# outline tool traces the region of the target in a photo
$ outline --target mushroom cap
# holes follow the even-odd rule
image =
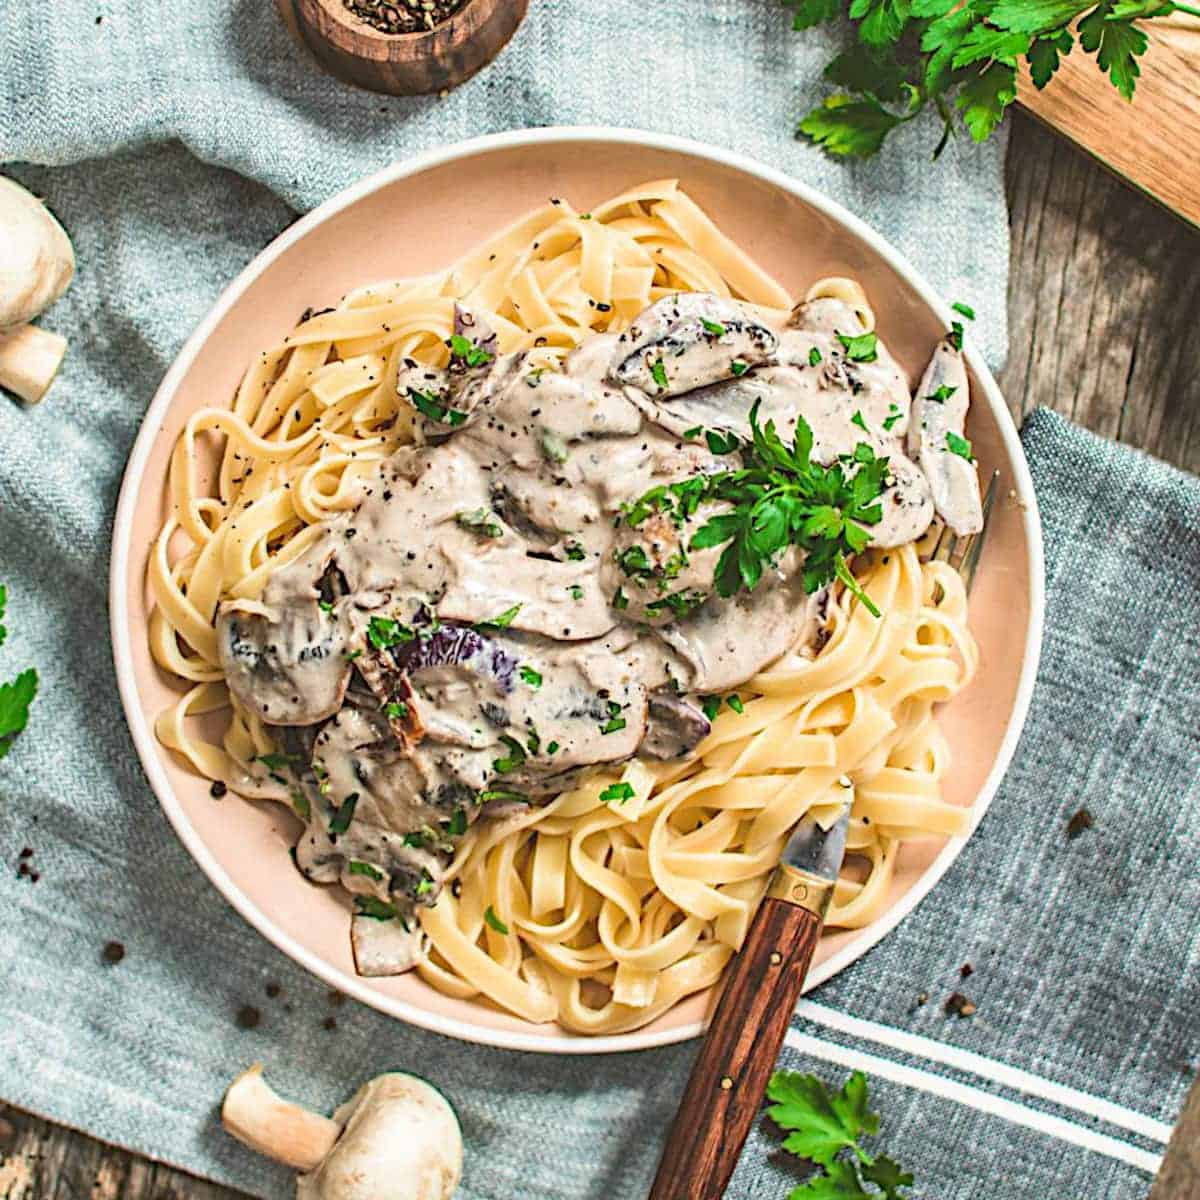
[[[0,331],[27,323],[56,301],[71,283],[75,266],[74,252],[68,235],[42,202],[12,180],[0,176]]]
[[[334,1114],[334,1120],[343,1126],[342,1134],[319,1168],[297,1179],[297,1200],[448,1200],[460,1182],[462,1165],[462,1136],[453,1108],[435,1088],[415,1076],[391,1072],[371,1080]]]

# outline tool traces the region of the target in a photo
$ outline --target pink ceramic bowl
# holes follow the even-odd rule
[[[564,195],[582,210],[638,181],[677,176],[727,233],[796,294],[822,275],[851,275],[862,281],[879,316],[880,332],[913,381],[952,315],[944,302],[895,250],[850,213],[785,174],[735,154],[669,136],[603,128],[565,128],[512,132],[447,147],[391,167],[344,191],[299,221],[259,254],[223,294],[169,369],[146,415],[128,464],[115,520],[111,574],[111,619],[117,675],[127,719],[146,773],[176,833],[221,893],[260,933],[328,984],[388,1014],[450,1036],[517,1049],[579,1053],[639,1049],[693,1037],[702,1030],[711,996],[698,994],[636,1033],[594,1038],[525,1023],[486,1004],[445,997],[413,975],[365,980],[354,974],[348,938],[348,905],[333,889],[311,886],[294,870],[287,853],[297,830],[281,805],[210,799],[207,783],[157,744],[153,718],[171,699],[174,687],[153,663],[146,643],[148,551],[165,512],[165,473],[175,439],[191,411],[230,397],[254,352],[283,338],[306,306],[320,308],[365,282],[441,269],[492,233],[551,196]],[[1000,499],[972,599],[971,624],[983,653],[975,684],[944,710],[943,723],[955,756],[947,797],[982,818],[1010,759],[1025,719],[1039,656],[1043,613],[1042,548],[1034,494],[1014,426],[994,380],[975,350],[967,350],[974,400],[968,431],[985,470],[1001,470]],[[908,845],[897,863],[890,910],[869,928],[825,937],[809,979],[810,988],[835,974],[880,939],[935,885],[964,845],[957,840]]]

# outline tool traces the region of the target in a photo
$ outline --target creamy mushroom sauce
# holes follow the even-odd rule
[[[695,437],[696,426],[747,435],[752,404],[789,440],[801,414],[814,432],[813,459],[826,465],[864,441],[891,462],[881,521],[871,529],[873,546],[895,546],[919,538],[934,517],[935,497],[979,499],[973,465],[956,456],[951,487],[935,440],[966,418],[966,374],[953,338],[941,344],[930,370],[959,388],[954,406],[919,400],[930,435],[909,428],[911,401],[904,375],[881,342],[874,362],[853,361],[840,337],[864,332],[851,306],[824,298],[801,305],[782,323],[749,306],[699,293],[661,299],[622,334],[595,335],[567,358],[563,372],[533,369],[524,353],[498,357],[494,333],[460,307],[454,328],[477,349],[441,370],[406,361],[397,389],[419,412],[416,444],[401,449],[365,484],[358,508],[328,520],[317,544],[272,575],[260,600],[227,602],[217,622],[222,666],[237,700],[268,723],[288,758],[287,783],[307,824],[295,857],[304,874],[395,906],[406,931],[414,906],[434,904],[455,844],[474,820],[551,797],[598,764],[686,755],[709,730],[698,697],[735,689],[792,647],[813,645],[828,593],[804,594],[799,551],[785,553],[753,592],[722,600],[712,592],[718,548],[687,552],[689,537],[719,506],[705,505],[683,529],[656,514],[633,530],[621,518],[621,508],[657,485],[732,466]],[[416,931],[391,944],[371,973],[411,966]],[[649,564],[630,574],[625,549],[640,545]],[[972,513],[942,511],[949,524],[969,526]],[[908,437],[922,466],[904,453]]]

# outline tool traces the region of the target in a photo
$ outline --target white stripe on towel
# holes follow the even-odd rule
[[[1045,1114],[973,1087],[876,1056],[830,1043],[791,1028],[784,1039],[787,1046],[816,1058],[924,1091],[1000,1117],[1011,1122],[1119,1160],[1154,1175],[1161,1164],[1162,1156],[1148,1152],[1127,1143],[1057,1117]]]
[[[975,1053],[925,1037],[849,1015],[811,1001],[803,1000],[797,1005],[796,1014],[807,1020],[834,1030],[891,1047],[914,1056],[941,1063],[1016,1090],[1083,1113],[1166,1146],[1173,1132],[1171,1126],[1125,1107]]]

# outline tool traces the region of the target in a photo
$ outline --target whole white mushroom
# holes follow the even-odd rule
[[[73,248],[65,231],[41,201],[10,179],[0,177],[0,385],[31,404],[41,400],[52,383],[65,353],[67,341],[60,335],[39,329],[29,323],[60,297],[73,279],[75,264]]]
[[[462,1168],[462,1136],[453,1108],[435,1088],[415,1076],[389,1072],[368,1082],[329,1119],[282,1099],[264,1082],[261,1064],[255,1064],[236,1079],[226,1094],[221,1115],[226,1131],[253,1149],[303,1172],[297,1180],[297,1200],[449,1200],[458,1186]]]

